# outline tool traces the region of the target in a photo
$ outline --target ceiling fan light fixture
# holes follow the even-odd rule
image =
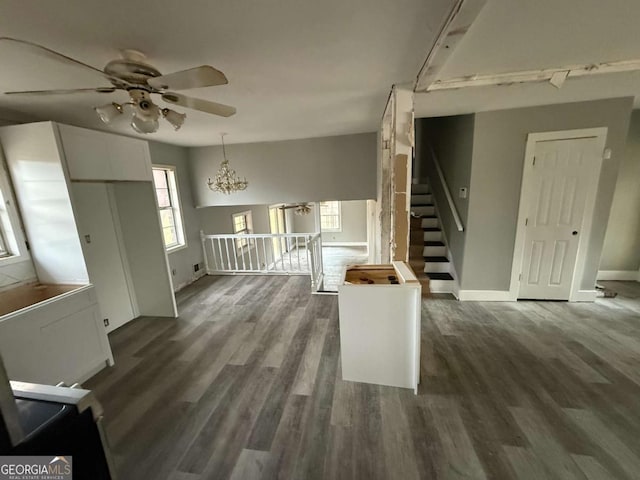
[[[118,116],[123,113],[123,106],[117,103],[113,102],[98,107],[94,107],[95,112],[103,123],[108,124],[112,121]]]
[[[159,124],[158,120],[153,118],[149,119],[142,118],[135,114],[134,114],[131,121],[131,127],[137,132],[143,134],[155,133],[159,129]]]
[[[186,114],[177,112],[167,108],[163,108],[162,113],[163,117],[173,126],[176,131],[180,129],[184,122],[186,118]]]
[[[294,210],[294,214],[301,216],[307,215],[310,213],[311,209],[307,204],[299,204]]]

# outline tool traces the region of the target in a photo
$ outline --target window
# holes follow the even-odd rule
[[[10,255],[4,239],[4,235],[2,230],[0,227],[0,258],[8,257]]]
[[[338,232],[342,230],[341,225],[341,202],[337,201],[327,201],[323,202],[320,202],[320,208],[321,230],[328,232]]]
[[[26,247],[26,243],[20,225],[19,215],[16,209],[15,201],[13,197],[8,173],[5,169],[3,159],[0,152],[0,263],[4,265],[27,260],[29,257]]]
[[[169,166],[153,166],[153,176],[163,235],[165,246],[168,251],[172,251],[180,248],[186,246],[182,216],[177,186],[175,167]]]
[[[233,226],[233,230],[234,234],[252,234],[252,216],[251,211],[245,211],[247,212],[242,212],[232,215]],[[236,246],[239,251],[246,248],[249,248],[250,244],[251,244],[250,239],[245,238],[241,238],[236,240]]]

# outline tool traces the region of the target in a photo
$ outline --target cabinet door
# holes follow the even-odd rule
[[[109,155],[113,180],[134,181],[151,181],[151,165],[148,147],[148,143],[145,141],[124,137],[114,136],[110,136],[109,149]]]
[[[107,134],[65,125],[59,125],[59,129],[70,177],[73,180],[112,180],[113,176],[108,145],[109,135]]]

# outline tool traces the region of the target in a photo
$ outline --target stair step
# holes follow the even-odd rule
[[[421,229],[425,232],[439,232],[442,230],[438,227],[424,227]]]
[[[440,228],[440,226],[439,221],[437,217],[431,217],[429,218],[421,218],[420,220],[420,224],[422,228]]]
[[[412,202],[411,207],[432,207],[435,205],[432,203],[413,203]]]
[[[439,241],[425,241],[424,244],[425,246],[436,247],[444,247],[445,245],[443,242]]]
[[[429,278],[431,280],[454,280],[452,276],[448,273],[438,272],[426,272],[426,274]]]
[[[415,215],[419,216],[430,215],[434,215],[436,214],[435,209],[435,207],[431,205],[430,207],[429,205],[423,206],[413,206],[413,204],[410,208],[411,212]]]
[[[430,193],[430,189],[428,185],[429,184],[412,184],[411,188],[411,192],[413,195],[420,194],[428,194]]]
[[[449,262],[448,258],[444,256],[424,256],[424,262],[429,262],[433,263],[440,262]]]
[[[437,216],[432,214],[427,214],[429,215],[419,215],[420,218],[427,219],[435,219],[439,218]]]

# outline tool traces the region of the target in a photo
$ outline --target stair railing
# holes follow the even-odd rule
[[[321,286],[323,278],[322,249],[322,241],[320,233],[272,234],[236,234],[208,235],[201,231],[200,234],[204,257],[205,268],[208,275],[224,275],[243,274],[266,275],[311,275],[312,291],[317,291]]]
[[[437,156],[432,146],[430,144],[429,147],[434,164],[448,204],[455,222],[458,231],[462,232],[464,231],[464,227],[454,202],[443,172],[438,160]]]

